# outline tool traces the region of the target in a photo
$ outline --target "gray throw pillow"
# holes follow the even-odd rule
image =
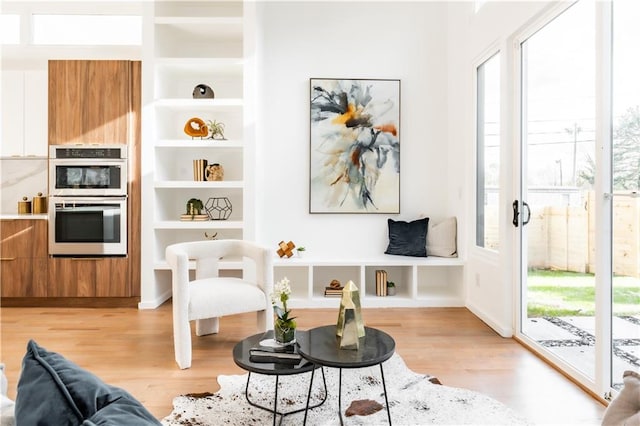
[[[134,397],[124,390],[104,383],[101,379],[54,352],[49,352],[31,339],[27,346],[27,351],[23,359],[21,375],[18,383],[15,409],[16,423],[20,425],[82,425],[86,426],[99,425],[141,425],[161,425]]]

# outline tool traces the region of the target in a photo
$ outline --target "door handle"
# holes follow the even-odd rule
[[[516,227],[520,226],[518,218],[520,213],[519,210],[519,205],[518,200],[514,200],[512,204],[513,214],[512,224]],[[523,201],[523,208],[526,208],[526,218],[522,222],[523,227],[529,223],[531,217],[531,213],[529,205]]]
[[[526,220],[525,218],[523,221],[523,226],[528,224],[530,220],[531,216],[531,213],[529,205],[525,202],[523,200],[523,207],[525,207],[527,212]]]

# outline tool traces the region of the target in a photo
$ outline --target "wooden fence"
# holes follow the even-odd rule
[[[581,192],[581,206],[531,206],[531,219],[527,226],[528,246],[528,264],[529,268],[562,270],[577,272],[595,272],[595,194],[591,191]],[[616,275],[640,278],[640,199],[628,197],[613,197],[613,270]],[[487,238],[485,247],[497,247],[497,226],[489,226],[485,229]],[[488,218],[488,224],[498,223]],[[488,217],[493,213],[487,210]]]
[[[531,221],[528,226],[529,246],[529,266],[536,268],[553,269],[580,272],[595,272],[596,246],[594,192],[582,192],[584,203],[579,207],[533,207]],[[628,197],[614,197],[613,206],[613,270],[616,275],[640,277],[640,199]]]

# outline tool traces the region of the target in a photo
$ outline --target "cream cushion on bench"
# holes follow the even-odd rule
[[[426,239],[427,256],[450,257],[457,257],[457,222],[456,217],[450,217],[438,222],[430,220]]]

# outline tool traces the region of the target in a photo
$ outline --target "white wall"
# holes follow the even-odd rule
[[[425,216],[442,217],[459,213],[450,208],[451,187],[446,178],[450,169],[460,166],[448,162],[449,139],[447,135],[447,42],[446,2],[259,2],[257,9],[260,24],[259,77],[258,132],[256,142],[259,161],[257,172],[257,220],[256,239],[275,248],[278,242],[291,240],[307,248],[309,255],[341,255],[353,257],[384,253],[387,243],[387,218],[410,220]],[[309,78],[384,78],[401,80],[401,112],[400,135],[401,159],[401,215],[367,214],[309,214]]]
[[[514,254],[514,229],[511,225],[510,205],[514,197],[515,167],[516,162],[514,145],[519,139],[513,132],[513,108],[515,84],[511,38],[524,26],[554,2],[506,2],[492,1],[486,2],[476,14],[470,2],[451,2],[448,8],[448,49],[449,53],[448,120],[448,134],[451,145],[450,155],[466,164],[465,173],[450,177],[451,184],[465,188],[463,201],[452,200],[453,207],[456,211],[465,212],[467,259],[465,270],[466,306],[503,336],[510,336],[513,332],[516,281],[514,275],[518,264]],[[501,150],[501,187],[500,252],[496,253],[475,247],[475,93],[474,76],[476,66],[499,48],[501,52],[502,99],[501,126],[502,141]]]

